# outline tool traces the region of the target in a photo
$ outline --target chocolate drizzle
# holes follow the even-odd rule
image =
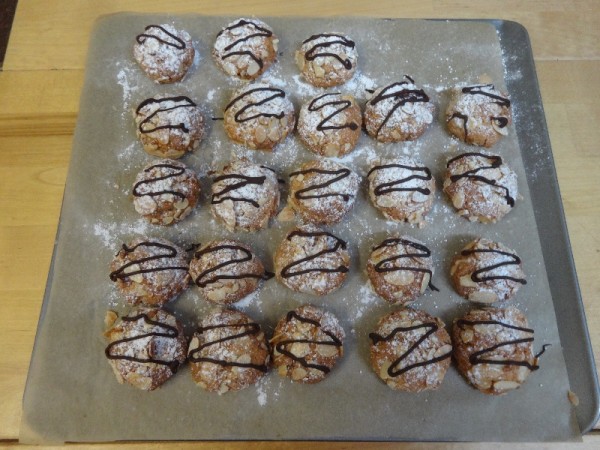
[[[487,325],[498,325],[505,328],[519,331],[532,335],[529,337],[505,341],[474,353],[469,356],[470,363],[474,365],[483,363],[488,364],[512,366],[523,366],[532,371],[539,369],[537,364],[531,364],[526,361],[511,360],[485,359],[485,355],[499,348],[526,343],[534,341],[534,330],[529,328],[520,327],[495,320],[481,320],[471,321],[460,319],[455,323],[462,330],[464,326]]]
[[[340,96],[340,93],[328,93],[315,98],[311,102],[308,106],[308,110],[312,112],[319,111],[327,106],[338,107],[335,111],[323,119],[316,127],[317,131],[332,130],[337,130],[346,128],[350,128],[352,130],[357,130],[359,126],[354,122],[350,122],[339,125],[326,125],[337,115],[352,106],[352,102],[348,100],[333,100],[316,105],[318,101],[328,96]]]
[[[296,230],[288,234],[287,240],[291,241],[294,236],[306,238],[316,238],[325,236],[334,239],[335,243],[333,247],[325,249],[312,255],[300,259],[289,264],[282,269],[280,274],[282,278],[289,278],[315,272],[328,273],[347,273],[349,269],[347,266],[341,265],[335,268],[318,267],[295,271],[292,271],[292,268],[307,262],[313,261],[322,256],[328,254],[335,253],[340,249],[346,249],[347,243],[328,232],[320,231],[311,232],[299,230]]]
[[[331,40],[315,44],[315,45],[305,52],[305,59],[308,61],[312,61],[317,58],[328,57],[332,57],[339,61],[343,65],[345,69],[350,70],[352,67],[352,63],[349,58],[343,59],[340,54],[325,51],[321,52],[321,48],[327,48],[337,44],[353,49],[355,47],[355,43],[351,40],[342,35],[333,33],[324,33],[311,36],[302,43],[304,44],[320,38],[335,38]]]
[[[247,25],[253,28],[256,32],[245,35],[236,40],[231,44],[225,47],[224,51],[229,53],[226,53],[221,56],[221,59],[225,59],[233,56],[246,55],[253,59],[259,66],[261,70],[264,64],[261,58],[249,50],[235,50],[239,45],[255,37],[272,37],[272,32],[266,28],[259,26],[253,22],[241,19],[238,22],[225,28],[218,33],[217,37],[221,36],[224,31],[229,31],[241,27],[243,27]]]
[[[174,41],[169,41],[165,40],[154,34],[147,33],[143,33],[136,36],[136,40],[139,44],[143,44],[148,38],[157,40],[159,42],[165,45],[173,47],[179,50],[184,50],[186,46],[185,42],[174,34],[168,31],[164,27],[157,25],[147,25],[144,31],[148,31],[153,29],[157,29],[161,31]]]
[[[206,357],[196,356],[203,350],[211,346],[253,335],[257,335],[261,332],[260,325],[256,323],[241,323],[237,324],[226,324],[201,327],[197,328],[197,333],[202,334],[206,331],[217,329],[241,329],[233,334],[214,341],[206,342],[198,347],[197,349],[191,350],[188,356],[189,361],[194,363],[203,362],[213,363],[225,367],[234,367],[251,368],[265,373],[269,370],[266,364],[243,363],[235,361],[231,361]]]
[[[420,267],[408,266],[395,266],[395,261],[407,258],[431,258],[431,251],[425,245],[402,238],[387,238],[380,245],[373,247],[373,251],[386,247],[395,246],[399,244],[409,247],[415,250],[414,252],[401,253],[385,259],[374,265],[374,270],[379,273],[393,272],[403,270],[429,274],[430,280],[428,284],[429,288],[435,291],[440,291],[431,283],[432,271],[429,269]]]
[[[180,192],[169,190],[165,190],[143,193],[139,192],[138,189],[143,185],[150,185],[171,178],[177,177],[185,173],[185,168],[182,167],[164,163],[158,163],[160,164],[155,164],[149,167],[144,170],[145,173],[149,172],[156,168],[163,168],[174,170],[166,175],[155,178],[140,181],[135,184],[132,193],[136,197],[149,196],[153,197],[165,194],[170,194],[185,199],[187,196]]]
[[[447,164],[448,169],[452,163],[461,159],[471,157],[478,157],[486,159],[491,163],[488,165],[482,165],[474,169],[469,170],[461,174],[457,174],[450,176],[450,181],[455,182],[462,178],[467,178],[479,181],[486,184],[500,188],[505,192],[504,197],[507,203],[510,207],[514,207],[515,199],[511,196],[508,188],[497,183],[496,181],[477,174],[478,172],[489,169],[495,169],[500,167],[503,163],[501,156],[482,154],[484,153],[464,153],[449,160]]]
[[[211,200],[211,204],[219,204],[227,200],[230,200],[234,202],[246,202],[251,204],[258,209],[260,205],[253,199],[242,197],[234,197],[226,194],[243,188],[249,185],[255,185],[259,186],[265,184],[266,176],[255,177],[238,174],[226,174],[214,178],[213,183],[215,183],[226,180],[239,180],[239,182],[227,185],[219,191],[212,194]]]
[[[237,252],[241,252],[242,256],[237,258],[233,258],[227,261],[223,262],[203,271],[194,279],[194,283],[199,287],[203,288],[210,284],[216,283],[221,280],[243,279],[248,278],[265,279],[272,278],[271,274],[240,273],[236,275],[230,274],[226,274],[212,275],[216,272],[225,267],[251,261],[254,257],[252,253],[247,249],[238,245],[223,244],[208,247],[195,253],[195,258],[199,258],[204,255],[217,252],[223,250],[232,250]]]
[[[493,99],[492,103],[494,103],[504,107],[510,107],[511,104],[509,99],[492,93],[483,89],[485,88],[495,90],[494,84],[486,84],[484,85],[478,85],[470,86],[462,88],[462,93],[473,95],[482,95]]]
[[[374,189],[374,193],[376,196],[383,195],[393,192],[412,192],[414,191],[419,192],[424,195],[429,195],[431,192],[429,188],[409,187],[396,187],[413,180],[419,180],[428,181],[432,179],[431,171],[426,167],[413,166],[393,163],[392,164],[378,165],[371,168],[367,175],[367,178],[375,171],[393,168],[399,168],[414,172],[414,173],[406,177],[377,185]],[[418,174],[421,171],[423,175]]]
[[[190,132],[185,123],[160,125],[153,128],[147,128],[146,126],[154,117],[160,113],[175,110],[181,108],[188,108],[197,106],[191,99],[185,96],[177,96],[175,97],[165,97],[160,99],[150,98],[145,100],[137,107],[136,114],[139,114],[143,107],[153,104],[158,103],[159,105],[158,109],[148,116],[139,124],[138,129],[140,133],[147,134],[163,129],[179,129],[186,133]],[[175,102],[174,106],[167,107],[160,104],[167,102]],[[182,104],[176,104],[180,102],[185,102]]]
[[[133,271],[126,271],[126,269],[135,264],[140,265],[147,262],[173,258],[177,257],[178,253],[175,247],[157,242],[143,241],[130,248],[125,244],[123,244],[122,249],[126,254],[132,253],[139,247],[154,247],[166,250],[166,253],[157,254],[131,261],[125,264],[118,269],[110,273],[110,278],[114,283],[119,279],[124,279],[137,274],[149,273],[170,270],[182,270],[186,272],[188,271],[188,266],[164,266],[147,268],[143,268]]]
[[[144,312],[135,316],[128,316],[120,318],[124,322],[135,322],[143,318],[145,324],[157,327],[163,331],[151,332],[118,340],[110,343],[105,350],[105,354],[108,359],[115,360],[125,360],[140,363],[151,363],[168,366],[173,373],[176,373],[180,364],[179,360],[170,361],[166,361],[153,358],[140,358],[132,356],[120,355],[112,353],[113,349],[118,346],[125,343],[137,341],[148,338],[159,337],[174,339],[179,338],[179,332],[177,328],[151,319]]]
[[[426,103],[430,100],[426,93],[421,89],[400,89],[399,91],[389,92],[390,91],[397,87],[415,83],[414,82],[411,77],[405,76],[409,81],[395,82],[383,88],[379,94],[368,101],[368,104],[375,105],[382,101],[392,98],[395,102],[376,131],[375,136],[378,136],[382,128],[385,126],[397,109],[408,103]]]
[[[482,276],[480,275],[486,272],[490,272],[501,267],[521,264],[521,259],[515,254],[498,250],[490,249],[484,248],[486,249],[477,249],[463,250],[460,255],[467,256],[476,253],[492,253],[507,256],[509,259],[496,264],[484,267],[473,272],[470,277],[473,282],[484,282],[490,280],[504,279],[523,284],[523,285],[527,284],[526,279],[517,278],[506,275],[494,275]]]
[[[278,113],[274,113],[260,112],[256,114],[245,117],[242,117],[250,108],[257,107],[267,103],[277,98],[285,98],[286,95],[284,91],[280,89],[268,87],[260,87],[251,89],[245,91],[235,98],[225,107],[225,112],[236,103],[246,97],[256,92],[271,92],[271,95],[267,96],[261,100],[256,102],[249,102],[237,111],[234,116],[234,120],[239,123],[246,122],[261,117],[273,118],[281,119],[285,116],[285,112],[281,111]]]
[[[286,316],[286,322],[288,323],[294,320],[312,325],[328,336],[330,340],[293,339],[288,339],[278,342],[275,347],[276,351],[290,358],[304,367],[318,370],[325,373],[330,373],[330,368],[324,365],[308,362],[305,357],[301,357],[296,355],[285,347],[297,343],[333,346],[341,349],[342,343],[340,339],[331,332],[323,329],[319,321],[304,317],[298,314],[294,311],[290,311]]]
[[[295,176],[316,173],[326,175],[334,175],[334,177],[322,183],[311,185],[294,193],[294,197],[301,200],[341,196],[346,202],[355,196],[348,194],[331,192],[320,194],[309,194],[309,192],[328,187],[329,186],[349,176],[351,172],[349,168],[341,168],[337,170],[331,170],[315,168],[311,168],[305,170],[297,171],[290,173],[290,178]]]
[[[395,377],[416,368],[436,363],[448,358],[452,355],[452,350],[443,355],[422,361],[407,365],[404,367],[399,368],[402,362],[406,359],[426,340],[439,329],[437,323],[433,322],[429,322],[407,327],[397,327],[386,336],[382,336],[376,333],[370,333],[369,336],[375,346],[380,342],[388,342],[394,339],[397,333],[409,332],[420,329],[428,330],[422,335],[401,355],[389,366],[387,372],[390,377]]]

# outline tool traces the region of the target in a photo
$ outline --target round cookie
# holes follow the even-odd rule
[[[370,136],[380,142],[395,142],[415,140],[421,136],[432,122],[435,107],[426,93],[415,85],[412,78],[405,76],[408,81],[396,82],[376,90],[366,104],[364,114],[364,121],[366,130]]]
[[[297,131],[300,138],[307,148],[318,155],[330,157],[341,157],[351,152],[355,147],[360,136],[362,124],[362,114],[359,106],[351,95],[336,93],[326,93],[312,99],[301,107],[298,120]]]
[[[312,384],[322,381],[330,372],[338,360],[343,354],[343,341],[345,334],[337,319],[333,314],[312,305],[304,305],[288,313],[278,323],[274,331],[274,337],[270,340],[273,356],[273,363],[280,376],[285,376],[296,382]]]
[[[469,383],[482,392],[487,394],[498,395],[504,394],[521,386],[531,372],[538,369],[537,356],[533,352],[534,329],[529,328],[527,320],[523,313],[516,308],[510,307],[505,309],[489,307],[470,311],[464,317],[454,320],[452,335],[454,355],[459,371]]]
[[[446,113],[447,126],[450,133],[462,141],[474,145],[486,147],[491,147],[503,137],[508,134],[508,126],[512,123],[511,104],[507,94],[499,91],[491,84],[485,84],[452,89],[451,98]]]
[[[276,60],[279,41],[269,26],[258,19],[249,19],[241,18],[231,23],[220,31],[217,35],[212,54],[217,66],[228,75],[245,80],[255,79],[267,70]]]
[[[230,232],[239,231],[257,231],[267,227],[271,218],[275,216],[279,207],[280,197],[279,185],[276,173],[270,168],[254,164],[244,158],[232,162],[224,167],[213,179],[211,203],[211,213],[217,220],[221,221]]]
[[[158,95],[153,98],[146,99],[136,108],[134,116],[137,128],[136,133],[142,144],[145,151],[151,155],[164,158],[178,159],[187,152],[191,152],[198,147],[205,133],[204,118],[198,106],[189,98],[185,96]]]
[[[322,159],[310,161],[304,164],[296,171],[290,173],[290,182],[288,202],[289,206],[301,216],[304,221],[316,224],[334,224],[339,222],[353,207],[359,187],[359,177],[348,168],[331,160]]]
[[[487,304],[511,299],[516,293],[522,284],[526,284],[525,276],[522,267],[521,260],[514,251],[499,243],[482,238],[478,238],[466,245],[462,251],[453,260],[450,272],[452,283],[457,293],[472,302]]]
[[[386,239],[378,245],[374,246],[367,262],[366,270],[371,286],[376,293],[389,303],[404,305],[410,303],[423,294],[428,287],[435,288],[430,284],[433,271],[433,264],[430,250],[421,242],[409,236],[391,237]]]
[[[450,338],[441,319],[434,317],[423,311],[409,308],[405,308],[390,313],[382,317],[378,322],[375,332],[368,334],[371,341],[370,350],[370,360],[372,368],[377,375],[392,389],[416,393],[428,390],[435,390],[441,385],[451,361],[452,347]]]
[[[168,24],[150,25],[144,28],[144,32],[136,36],[136,42],[133,49],[135,59],[147,76],[156,82],[161,84],[172,83],[182,80],[193,63],[195,52],[190,35],[185,30],[179,30]]]
[[[109,311],[106,317],[107,330],[104,335],[110,342],[105,349],[105,353],[119,383],[125,382],[139,389],[151,391],[159,387],[176,373],[180,365],[186,361],[187,342],[182,326],[174,316],[162,309],[150,308],[135,308],[125,316],[119,318],[115,312]]]
[[[472,221],[478,221],[484,223],[495,223],[511,211],[518,196],[517,175],[503,161],[502,157],[484,152],[478,153],[464,153],[448,161],[443,186],[444,191],[448,196],[460,215]]]
[[[260,281],[268,277],[263,265],[259,259],[255,256],[250,247],[238,241],[225,239],[211,242],[196,251],[190,263],[189,272],[195,285],[199,288],[200,293],[204,299],[217,304],[226,305],[239,301],[259,288]]]
[[[304,41],[295,55],[296,62],[302,74],[310,84],[319,87],[328,87],[340,85],[351,79],[356,69],[358,57],[355,42],[343,34],[334,32],[312,35]]]
[[[425,225],[425,215],[431,210],[434,200],[435,188],[435,180],[430,170],[419,161],[408,157],[399,157],[382,160],[371,166],[367,175],[369,196],[373,205],[389,220],[414,224],[421,226]]]
[[[278,280],[293,291],[323,296],[339,288],[344,281],[349,270],[350,256],[347,250],[347,243],[332,234],[312,226],[304,226],[290,231],[279,245],[274,258],[275,274]]]
[[[248,316],[242,312],[231,310],[215,310],[204,317],[190,342],[188,357],[193,381],[199,386],[207,391],[221,394],[231,391],[237,391],[257,383],[269,371],[270,357],[268,345],[261,327]]]
[[[231,100],[225,108],[224,117],[224,124],[225,130],[230,139],[253,149],[270,150],[285,139],[287,135],[293,131],[295,123],[294,107],[284,91],[262,83],[249,84],[235,92]]]
[[[165,225],[171,225],[180,221],[187,217],[198,202],[200,191],[200,185],[195,173],[180,162],[168,159],[153,162],[145,167],[137,176],[132,191],[134,207],[136,211],[152,224]]]
[[[115,282],[128,304],[136,305],[141,304],[151,306],[161,306],[177,297],[189,284],[188,264],[186,252],[178,246],[165,239],[159,238],[136,238],[128,244],[124,244],[111,263],[110,279]]]

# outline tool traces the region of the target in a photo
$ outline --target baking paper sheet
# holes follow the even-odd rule
[[[492,82],[504,90],[506,77],[518,77],[519,73],[505,73],[498,37],[492,24],[480,22],[332,18],[328,19],[266,18],[279,38],[280,60],[260,79],[287,91],[296,106],[324,91],[302,82],[292,56],[302,39],[327,30],[348,33],[358,45],[359,69],[351,82],[328,91],[353,93],[363,106],[369,90],[399,80],[408,73],[438,104],[436,119],[425,135],[415,142],[382,145],[363,134],[354,153],[340,160],[363,177],[363,185],[351,215],[342,223],[328,229],[349,243],[352,261],[350,277],[341,289],[323,298],[294,293],[271,279],[256,293],[236,305],[262,324],[269,335],[279,317],[308,301],[336,313],[346,332],[345,355],[325,381],[313,386],[294,384],[272,372],[256,386],[220,396],[196,388],[186,366],[159,390],[148,393],[117,383],[104,355],[103,320],[106,309],[123,310],[123,303],[108,276],[110,261],[122,243],[138,235],[163,236],[185,247],[222,237],[234,237],[252,245],[269,269],[278,243],[294,224],[274,222],[269,229],[253,234],[228,232],[209,215],[209,170],[218,169],[234,157],[244,157],[276,169],[282,179],[313,155],[293,136],[271,153],[251,151],[228,141],[218,120],[232,93],[242,83],[228,78],[215,67],[210,55],[215,34],[236,17],[166,16],[120,14],[100,19],[91,37],[86,76],[54,257],[23,402],[21,442],[214,439],[291,439],[500,441],[571,440],[581,437],[567,395],[569,385],[524,169],[515,129],[491,151],[501,155],[518,174],[521,199],[510,214],[495,225],[473,224],[458,216],[440,190],[446,159],[470,148],[449,137],[442,126],[448,88],[460,83]],[[521,389],[500,397],[486,396],[468,385],[452,365],[440,390],[415,394],[392,391],[371,371],[368,361],[368,337],[379,317],[394,309],[368,289],[364,269],[371,246],[392,233],[405,233],[425,242],[432,250],[436,269],[432,281],[441,291],[428,292],[413,305],[440,317],[448,324],[475,305],[460,298],[449,284],[449,261],[467,242],[479,236],[497,240],[516,250],[523,261],[529,284],[522,287],[513,303],[525,312],[535,332],[535,350],[552,343],[541,359],[540,366]],[[199,208],[183,222],[170,228],[149,226],[136,214],[129,195],[137,172],[152,160],[137,141],[131,112],[142,100],[160,93],[188,96],[203,106],[209,131],[199,150],[182,159],[202,176],[203,194]],[[435,206],[424,229],[385,221],[368,201],[364,177],[372,160],[393,155],[413,155],[430,167],[439,184]],[[190,32],[200,53],[183,83],[159,86],[147,79],[132,59],[134,36],[150,23],[171,23]],[[199,298],[193,287],[167,307],[185,321],[189,333],[211,305]],[[515,120],[527,120],[526,105],[513,97]]]

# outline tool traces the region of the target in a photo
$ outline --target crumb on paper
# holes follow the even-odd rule
[[[576,407],[579,406],[579,397],[573,391],[569,390],[567,394],[569,401],[572,405]]]

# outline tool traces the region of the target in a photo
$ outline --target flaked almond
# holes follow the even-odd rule
[[[498,297],[495,293],[487,291],[476,291],[469,294],[468,300],[473,302],[489,304],[498,301]]]
[[[381,207],[387,208],[388,207],[393,207],[395,203],[393,197],[390,195],[382,195],[377,197],[377,205]]]
[[[431,277],[429,273],[425,273],[423,276],[420,288],[420,293],[423,294],[427,288],[429,284]]]
[[[410,271],[404,270],[396,270],[398,271],[388,273],[384,277],[385,281],[396,286],[404,286],[408,285],[414,281],[414,273]]]
[[[393,130],[391,133],[392,138],[397,141],[398,141],[402,140],[402,136],[400,132],[396,130]]]
[[[457,192],[457,193],[453,195],[451,200],[455,208],[460,210],[463,207],[465,199],[463,194],[461,193],[463,192]]]
[[[391,362],[387,361],[383,363],[383,364],[380,368],[379,373],[379,377],[384,380],[385,380],[391,377],[390,376],[388,372],[389,367],[391,366]]]
[[[206,295],[208,299],[214,302],[219,302],[225,299],[226,295],[226,291],[222,288],[220,289],[216,289],[209,291]]]
[[[259,72],[260,68],[260,66],[253,60],[251,60],[247,67],[247,73],[249,76],[253,76],[255,75]]]
[[[452,346],[448,344],[447,344],[438,349],[434,354],[434,357],[441,357],[449,354],[452,350]]]
[[[224,384],[221,384],[218,390],[219,395],[220,394],[223,394],[229,391],[229,388],[226,383],[222,383]]]
[[[278,50],[278,46],[279,40],[277,39],[273,39],[272,42],[273,48],[276,52]]]
[[[477,287],[477,283],[473,281],[470,274],[469,274],[462,276],[459,280],[459,284],[464,287]]]
[[[287,366],[283,365],[280,365],[278,369],[278,374],[283,377],[287,376],[287,372],[288,370]]]
[[[271,125],[271,128],[269,129],[268,138],[272,141],[277,141],[281,138],[281,134],[278,126],[276,125]]]
[[[293,344],[292,344],[290,348],[289,349],[290,352],[297,357],[303,357],[307,355],[310,351],[310,347],[307,343],[303,343],[297,342]]]
[[[468,328],[468,329],[463,330],[460,335],[461,339],[463,342],[464,343],[468,343],[472,341],[473,339],[474,334],[473,330]]]
[[[256,142],[261,143],[265,141],[267,136],[267,132],[265,128],[261,126],[259,126],[254,130],[254,135]]]
[[[248,354],[243,354],[237,358],[236,362],[240,364],[250,364],[251,362],[251,356]]]
[[[195,336],[191,339],[189,346],[189,351],[192,351],[198,348],[200,345],[199,339]]]
[[[118,317],[118,315],[115,311],[109,310],[108,310],[105,315],[104,321],[105,327],[105,328],[109,329],[115,322]]]
[[[493,383],[493,389],[496,391],[506,391],[515,389],[519,387],[520,385],[519,383],[512,381],[497,381]]]
[[[283,128],[287,128],[288,124],[288,120],[287,117],[282,117],[284,118],[280,119],[280,123]]]
[[[169,225],[174,222],[174,217],[172,216],[167,216],[163,218],[162,223],[165,225]]]
[[[299,367],[300,368],[296,368],[292,371],[291,376],[292,380],[297,381],[304,379],[307,376],[308,372],[303,368]]]
[[[338,348],[334,345],[318,345],[317,348],[317,352],[322,356],[327,358],[334,357],[338,355]]]
[[[189,206],[189,200],[186,198],[185,198],[181,200],[175,203],[174,202],[174,207],[179,210],[183,210]]]

